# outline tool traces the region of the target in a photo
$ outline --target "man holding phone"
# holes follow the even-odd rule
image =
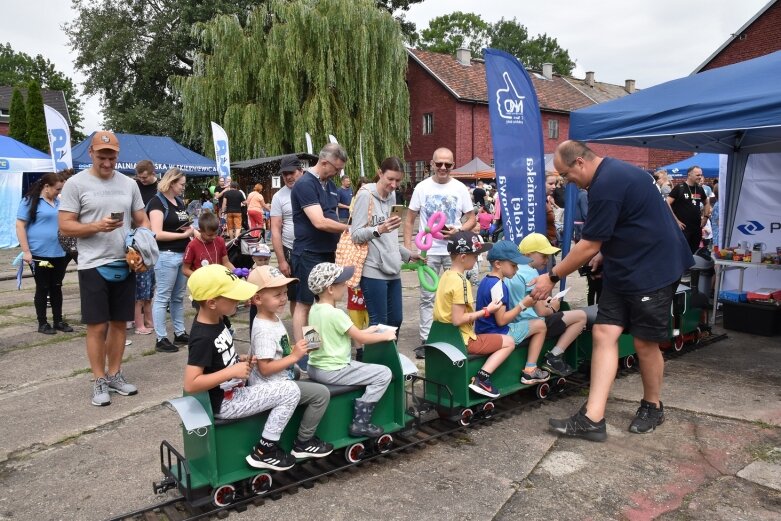
[[[445,213],[447,228],[443,230],[444,240],[434,240],[426,256],[428,266],[438,273],[450,268],[450,257],[447,251],[447,238],[461,229],[470,230],[475,226],[475,215],[471,197],[466,185],[451,177],[450,173],[455,164],[452,151],[446,148],[439,148],[434,153],[431,163],[432,175],[416,186],[412,195],[404,224],[404,245],[407,249],[412,250],[413,227],[416,217],[420,217],[418,230],[423,230],[429,218],[438,211]],[[421,343],[425,343],[429,333],[433,318],[434,293],[426,291],[421,286],[420,319],[420,333]],[[462,217],[467,218],[462,224]]]
[[[78,270],[82,320],[87,326],[86,346],[88,358],[95,379],[91,403],[97,407],[111,404],[109,392],[115,392],[126,396],[137,394],[136,387],[126,382],[120,368],[125,346],[127,322],[133,320],[135,300],[135,278],[125,262],[125,238],[130,229],[131,220],[136,226],[150,227],[139,189],[135,181],[115,170],[120,144],[113,132],[99,131],[92,135],[89,154],[93,162],[91,167],[73,176],[63,187],[59,212],[59,228],[63,235],[77,238],[79,257]]]

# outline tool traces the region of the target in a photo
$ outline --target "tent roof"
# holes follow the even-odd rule
[[[48,155],[27,145],[7,136],[0,135],[0,158],[15,159],[49,159]]]
[[[242,170],[261,168],[271,165],[271,167],[279,168],[278,164],[285,157],[289,155],[296,155],[301,160],[308,161],[311,166],[317,159],[317,156],[310,154],[301,152],[276,156],[250,159],[231,163],[231,169]]]
[[[741,150],[748,152],[766,152],[781,149],[781,88],[781,50],[768,55],[664,83],[638,92],[631,96],[571,112],[569,134],[572,139],[645,147],[723,153]]]
[[[177,167],[190,176],[217,176],[215,161],[192,151],[181,145],[171,138],[164,136],[148,136],[116,133],[120,146],[120,151],[116,169],[124,173],[135,173],[134,167],[136,162],[145,159],[151,160],[155,165],[156,170],[164,172],[170,168]],[[93,164],[88,152],[92,134],[89,135],[87,139],[74,147],[72,152],[74,167],[77,170],[88,168]]]
[[[704,178],[717,178],[719,174],[719,165],[720,161],[719,154],[702,153],[657,169],[658,170],[666,170],[672,177],[681,177],[686,176],[686,171],[693,166],[698,166],[702,169]]]
[[[460,174],[475,174],[486,173],[495,174],[495,169],[491,167],[478,157],[475,157],[466,164],[451,171],[451,175],[457,176]]]

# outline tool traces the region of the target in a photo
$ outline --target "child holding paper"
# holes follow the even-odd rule
[[[521,255],[512,241],[500,240],[488,253],[487,257],[492,269],[478,286],[476,307],[485,307],[492,303],[500,303],[501,307],[491,314],[478,318],[475,322],[475,333],[480,334],[488,334],[492,333],[511,336],[516,344],[522,342],[526,337],[530,337],[527,359],[521,378],[521,384],[530,385],[547,381],[550,376],[548,372],[537,367],[537,362],[544,342],[546,330],[544,322],[539,319],[514,321],[524,310],[533,306],[536,301],[528,294],[516,304],[512,305],[504,279],[514,277],[519,265],[528,265],[531,259]]]

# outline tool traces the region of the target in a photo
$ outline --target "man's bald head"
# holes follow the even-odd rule
[[[579,187],[584,188],[588,187],[598,166],[602,159],[598,156],[584,143],[572,140],[567,140],[557,146],[554,156],[554,168],[565,180],[575,182]]]
[[[596,155],[585,143],[574,140],[568,140],[559,144],[556,149],[555,155],[559,156],[564,164],[570,166],[579,157],[580,157],[588,161],[594,159]]]

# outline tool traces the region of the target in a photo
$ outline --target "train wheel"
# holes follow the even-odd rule
[[[537,398],[542,399],[543,399],[547,398],[550,392],[550,385],[546,382],[539,384],[536,388],[536,394]]]
[[[682,335],[681,335],[674,337],[673,343],[673,347],[676,352],[678,352],[682,350],[684,346],[685,341]]]
[[[461,416],[459,422],[462,426],[468,426],[471,422],[475,413],[471,410],[473,409],[466,408],[461,412]]]
[[[393,443],[393,437],[389,434],[384,434],[378,438],[375,442],[375,448],[377,452],[382,453],[386,453],[391,450]]]
[[[484,418],[491,418],[493,415],[495,407],[495,404],[490,401],[483,404],[481,411]]]
[[[634,367],[636,363],[636,360],[634,355],[631,354],[622,359],[622,366],[626,369],[630,369]]]
[[[212,497],[212,503],[217,507],[224,507],[230,505],[234,501],[235,497],[236,490],[235,486],[228,484],[229,485],[224,485],[214,490]]]
[[[703,333],[702,329],[698,326],[695,331],[695,336],[693,342],[694,345],[699,345],[702,339]]]
[[[561,392],[564,390],[567,381],[565,377],[558,377],[555,383],[555,391],[557,392]]]
[[[266,473],[262,473],[257,475],[252,478],[250,484],[250,488],[253,494],[260,495],[265,493],[269,491],[272,485],[272,477]]]
[[[365,446],[360,442],[351,445],[346,449],[344,455],[347,462],[352,463],[356,463],[361,460],[364,454],[365,450]]]

